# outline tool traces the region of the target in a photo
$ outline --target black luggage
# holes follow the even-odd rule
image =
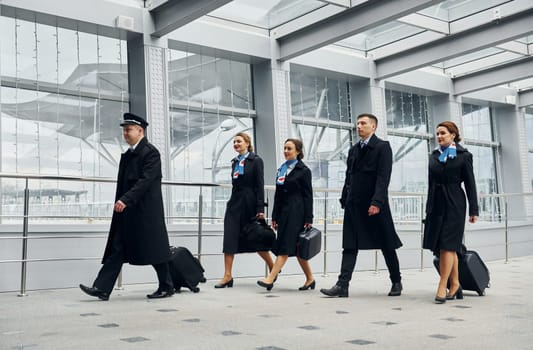
[[[304,231],[299,234],[297,246],[298,255],[301,259],[308,260],[310,259],[319,253],[321,249],[321,231],[314,227],[304,229]]]
[[[192,292],[196,293],[200,291],[198,284],[206,282],[204,275],[204,270],[199,261],[186,247],[176,247],[170,246],[171,255],[171,259],[169,262],[169,269],[176,292],[180,292],[181,287],[188,287]]]
[[[259,219],[253,216],[248,224],[243,227],[239,239],[239,252],[250,252],[267,251],[271,250],[276,237],[274,232],[266,222],[265,219]]]
[[[479,296],[484,296],[486,288],[490,287],[490,277],[489,270],[476,251],[468,250],[464,246],[464,252],[458,253],[459,271],[459,278],[460,284],[463,290],[467,290],[476,291]],[[440,261],[438,256],[435,256],[434,261],[434,265],[439,272],[439,265]]]

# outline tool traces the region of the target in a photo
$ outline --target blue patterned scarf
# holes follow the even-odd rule
[[[244,171],[245,159],[248,157],[249,153],[248,151],[246,154],[237,156],[235,159],[236,159],[236,163],[234,168],[233,171],[233,179],[237,179],[239,176],[244,174]]]
[[[457,155],[456,146],[455,142],[445,148],[440,147],[441,154],[440,154],[438,158],[441,163],[446,163],[447,159],[452,159],[456,157]]]
[[[276,183],[280,185],[284,185],[284,184],[288,169],[294,164],[295,164],[299,161],[296,159],[292,160],[288,160],[282,164],[280,168],[278,170],[277,176]]]

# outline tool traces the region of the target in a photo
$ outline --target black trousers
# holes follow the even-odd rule
[[[344,249],[343,251],[340,276],[339,274],[337,285],[344,287],[348,287],[354,270],[358,253],[358,250],[354,249]],[[391,250],[382,250],[383,255],[389,272],[389,276],[392,283],[401,282],[401,277],[398,257],[395,249]]]
[[[123,265],[125,261],[124,250],[120,233],[115,235],[112,245],[112,254],[106,258],[93,284],[94,287],[111,294],[116,281]],[[152,265],[156,271],[159,283],[158,289],[163,290],[171,290],[174,288],[170,274],[168,263],[161,263]]]

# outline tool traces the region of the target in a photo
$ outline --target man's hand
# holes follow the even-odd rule
[[[368,210],[368,215],[371,216],[376,215],[380,213],[380,208],[374,205],[371,205]]]
[[[125,203],[120,200],[118,200],[114,205],[114,211],[118,212],[120,213],[124,211],[124,209],[128,206]]]

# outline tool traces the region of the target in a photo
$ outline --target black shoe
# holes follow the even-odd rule
[[[401,282],[397,282],[393,283],[390,291],[388,294],[388,296],[400,296],[403,289]]]
[[[269,291],[273,288],[274,284],[275,283],[266,283],[260,280],[258,280],[257,283],[258,285],[267,289],[267,291]]]
[[[148,293],[147,298],[151,299],[155,299],[162,298],[170,297],[174,294],[174,290],[161,290],[159,289],[157,290],[151,294],[149,294]]]
[[[224,283],[219,283],[214,286],[214,288],[227,288],[225,287],[232,288],[233,286],[233,282],[234,282],[233,278],[228,281]]]
[[[95,287],[89,287],[82,284],[78,285],[82,291],[87,294],[94,297],[97,297],[102,300],[107,301],[109,298],[110,293],[102,291]]]
[[[438,304],[443,304],[445,303],[447,298],[445,297],[443,297],[435,296],[435,303]]]
[[[320,292],[328,296],[333,297],[348,297],[348,287],[343,287],[336,284],[332,288],[328,289],[321,289]]]
[[[299,287],[299,291],[300,289],[301,291],[310,289],[314,290],[316,285],[316,281],[314,279],[310,284],[306,285],[304,284],[303,286]]]
[[[449,294],[446,297],[447,300],[459,299],[463,299],[463,291],[461,286],[460,286],[453,295]]]

